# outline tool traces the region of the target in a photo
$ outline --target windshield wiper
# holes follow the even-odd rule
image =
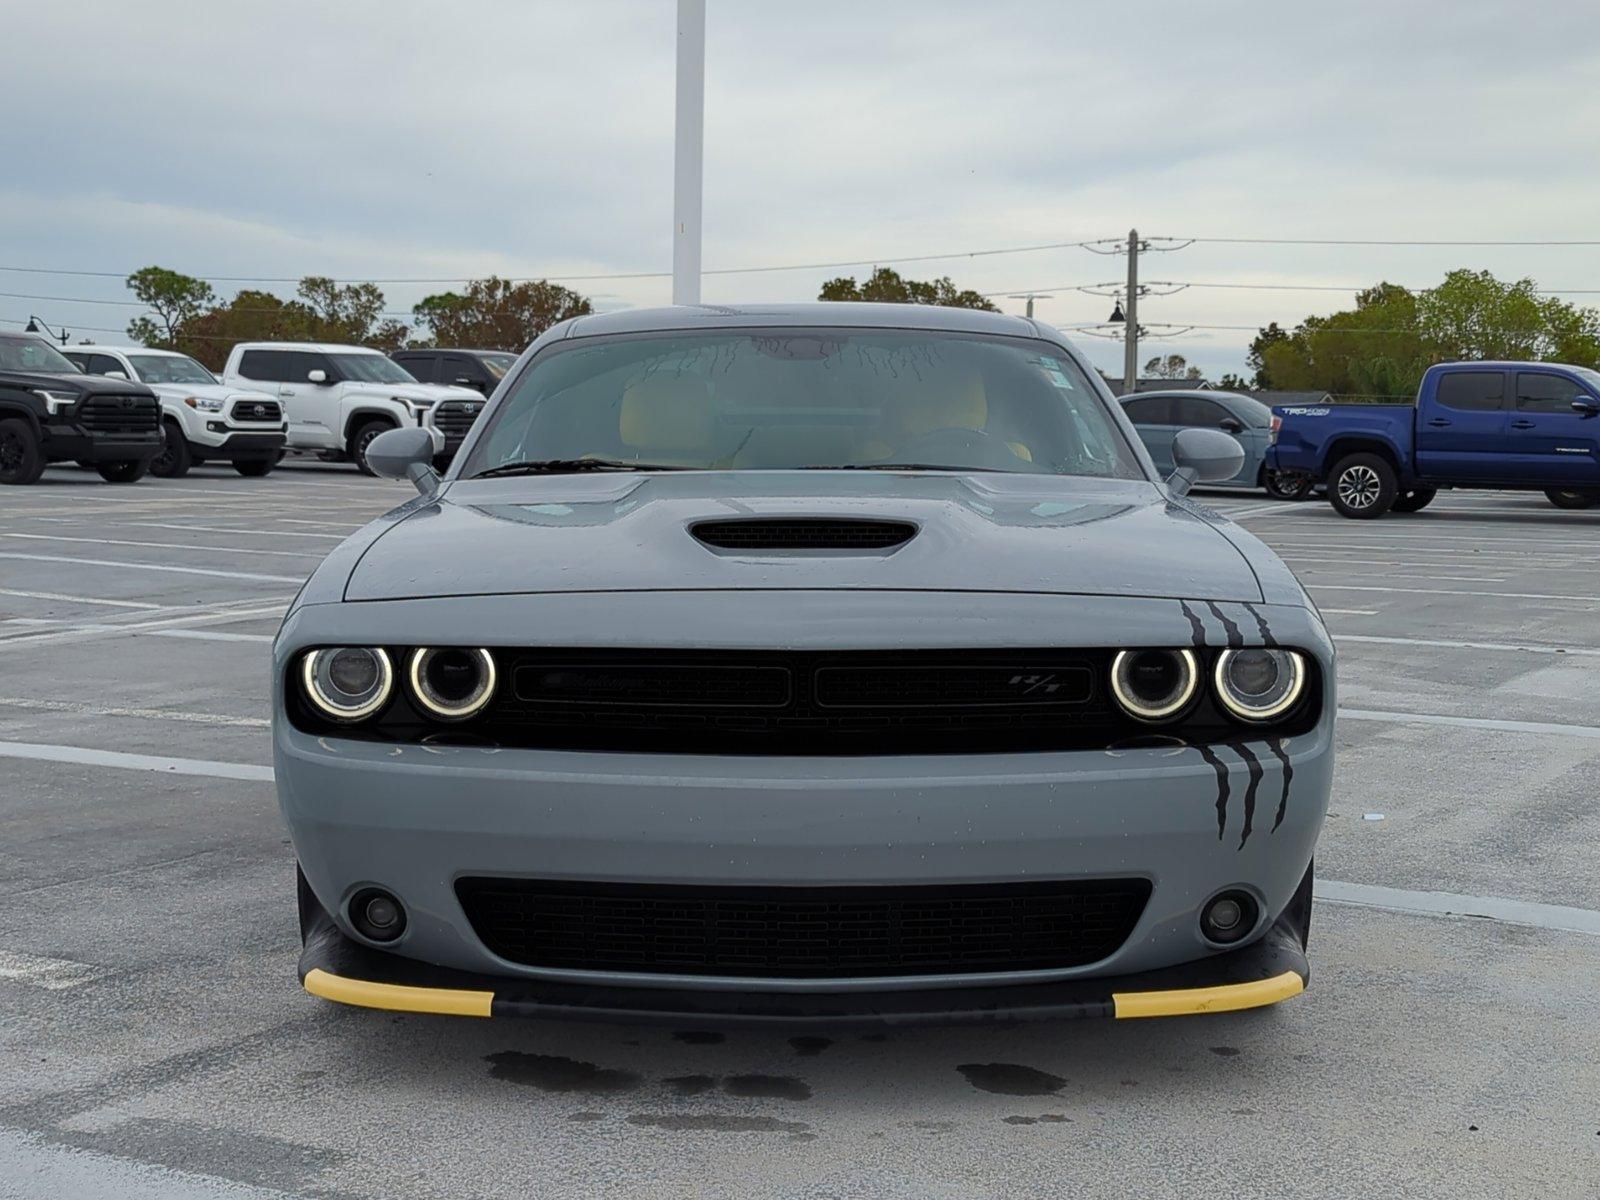
[[[807,468],[823,470],[868,470],[939,471],[968,473],[981,472],[984,468],[933,463],[909,462],[847,464],[836,466]]]
[[[523,475],[574,473],[589,471],[672,471],[694,469],[688,467],[601,458],[526,460],[504,464],[475,473],[470,478],[475,479]]]

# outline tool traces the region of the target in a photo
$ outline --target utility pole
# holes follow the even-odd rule
[[[1127,287],[1124,313],[1125,319],[1125,367],[1124,394],[1136,393],[1138,378],[1138,318],[1137,314],[1138,284],[1138,256],[1140,247],[1137,230],[1130,230],[1127,249],[1128,259]]]
[[[672,301],[674,305],[696,305],[700,303],[704,114],[705,0],[678,0],[677,17],[673,272]]]

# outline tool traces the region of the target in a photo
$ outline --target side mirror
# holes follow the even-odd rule
[[[112,370],[104,372],[104,377],[127,380],[128,376],[123,370]]]
[[[307,372],[307,379],[310,383],[321,386],[327,385],[330,382],[326,371],[319,368],[314,368]]]
[[[439,478],[431,465],[436,451],[432,430],[417,426],[407,426],[383,432],[369,444],[366,454],[367,464],[381,477],[410,480],[422,495],[431,495],[438,490]]]
[[[465,375],[461,375],[454,378],[451,383],[455,386],[475,387],[475,381]]]
[[[1591,397],[1582,397],[1571,402],[1571,409],[1583,417],[1592,417],[1600,413],[1600,402]]]
[[[1242,432],[1245,427],[1243,422],[1232,416],[1229,416],[1222,419],[1219,423],[1219,428],[1223,431],[1231,435],[1235,435]]]
[[[1166,482],[1175,495],[1184,495],[1197,483],[1223,482],[1237,475],[1244,463],[1244,449],[1234,438],[1217,430],[1197,428],[1179,430],[1173,441],[1172,453],[1176,469]]]

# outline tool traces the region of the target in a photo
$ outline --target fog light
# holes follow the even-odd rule
[[[1209,941],[1220,944],[1230,944],[1241,940],[1253,930],[1257,922],[1258,906],[1250,895],[1241,891],[1228,891],[1220,894],[1207,903],[1202,912],[1200,921],[1202,933]]]
[[[405,912],[398,899],[382,889],[370,888],[358,893],[350,902],[349,913],[351,922],[358,932],[372,941],[387,942],[397,939],[406,927]]]

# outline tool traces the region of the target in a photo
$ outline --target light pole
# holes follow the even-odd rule
[[[1138,373],[1138,333],[1137,302],[1139,293],[1138,282],[1138,258],[1140,247],[1137,231],[1131,229],[1128,238],[1128,268],[1125,316],[1125,344],[1124,381],[1125,395],[1137,393]]]
[[[700,303],[704,111],[705,0],[677,0],[674,222],[672,301],[674,305],[696,305]]]
[[[41,330],[40,326],[43,325],[43,331],[53,339],[60,341],[63,346],[67,345],[70,337],[69,331],[63,326],[59,334],[55,333],[50,327],[35,316],[31,315],[29,321],[23,332],[34,334],[39,334]]]

